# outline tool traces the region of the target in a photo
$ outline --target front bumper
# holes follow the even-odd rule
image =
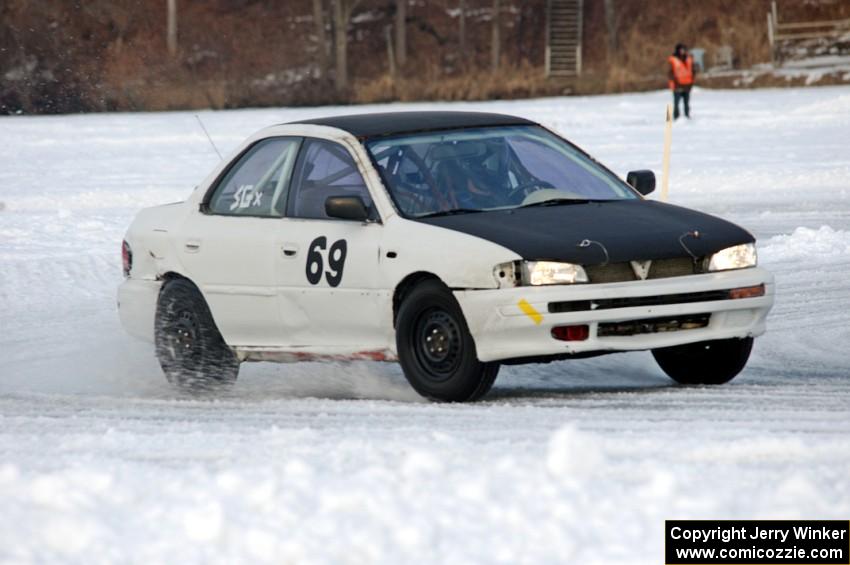
[[[765,333],[765,319],[774,301],[774,279],[770,273],[759,268],[621,283],[569,285],[454,291],[476,344],[478,358],[484,362],[523,358],[532,358],[595,352],[610,352],[652,349],[710,340],[756,336]],[[550,314],[549,304],[566,301],[599,300],[686,294],[724,290],[760,285],[765,285],[765,294],[761,297],[603,309]],[[711,314],[707,327],[622,336],[598,336],[597,331],[600,323],[673,317],[700,314]],[[586,340],[565,342],[551,336],[553,326],[589,325],[589,336]]]

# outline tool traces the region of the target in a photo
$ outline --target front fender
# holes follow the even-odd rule
[[[480,238],[452,230],[408,220],[396,216],[388,219],[384,227],[380,257],[381,265],[392,286],[396,286],[408,275],[418,272],[433,273],[452,289],[493,289],[499,286],[494,274],[494,269],[498,264],[522,259],[516,253],[502,246]]]

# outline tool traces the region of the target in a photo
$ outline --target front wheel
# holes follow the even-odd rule
[[[182,389],[190,392],[205,391],[236,382],[239,370],[239,361],[220,335],[204,298],[195,286],[186,279],[173,279],[165,282],[160,292],[155,319],[155,346],[156,354],[167,380]]]
[[[477,400],[486,394],[493,385],[499,370],[499,363],[483,363],[478,360],[474,342],[467,326],[460,307],[449,289],[437,280],[428,280],[415,287],[402,301],[396,321],[396,338],[399,360],[407,380],[418,393],[430,399],[449,402],[460,402]]]
[[[707,385],[723,384],[731,380],[743,369],[749,358],[754,340],[750,338],[707,341],[652,350],[654,358],[664,372],[677,383],[692,385],[702,384]]]

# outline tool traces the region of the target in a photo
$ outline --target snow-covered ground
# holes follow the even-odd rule
[[[121,278],[119,249],[124,230],[138,208],[183,198],[217,161],[191,113],[129,114],[0,118],[0,497],[0,563],[147,563],[287,562],[309,563],[542,563],[661,563],[664,518],[848,518],[850,506],[850,87],[756,91],[694,91],[694,121],[675,124],[670,201],[727,217],[751,229],[759,239],[761,262],[777,274],[777,303],[747,369],[731,385],[715,388],[672,387],[646,352],[504,370],[487,400],[470,406],[423,403],[409,388],[395,364],[247,365],[234,389],[221,398],[181,398],[164,383],[150,347],[124,336],[115,313],[115,289]],[[470,108],[519,114],[549,124],[621,173],[641,167],[660,170],[663,116],[668,92],[469,104],[392,105],[392,109]],[[249,133],[268,124],[323,114],[386,110],[386,105],[355,108],[275,109],[201,113],[220,149],[232,149]]]

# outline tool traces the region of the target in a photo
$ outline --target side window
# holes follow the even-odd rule
[[[445,187],[440,183],[445,180],[440,174],[435,179],[436,168],[432,173],[422,155],[427,156],[428,144],[412,144],[403,146],[391,146],[387,149],[378,152],[378,165],[387,179],[394,188],[393,193],[396,204],[401,211],[408,215],[418,215],[440,211],[440,203],[435,198],[432,182],[437,184],[441,191],[445,191]]]
[[[325,201],[332,196],[361,196],[371,215],[375,213],[369,192],[353,158],[345,147],[337,143],[316,139],[306,139],[303,144],[293,178],[291,192],[287,208],[287,216],[301,218],[328,219],[325,210]]]
[[[260,141],[249,149],[218,184],[209,202],[209,211],[215,214],[278,217],[283,217],[291,173],[296,159],[300,138],[282,137]]]

